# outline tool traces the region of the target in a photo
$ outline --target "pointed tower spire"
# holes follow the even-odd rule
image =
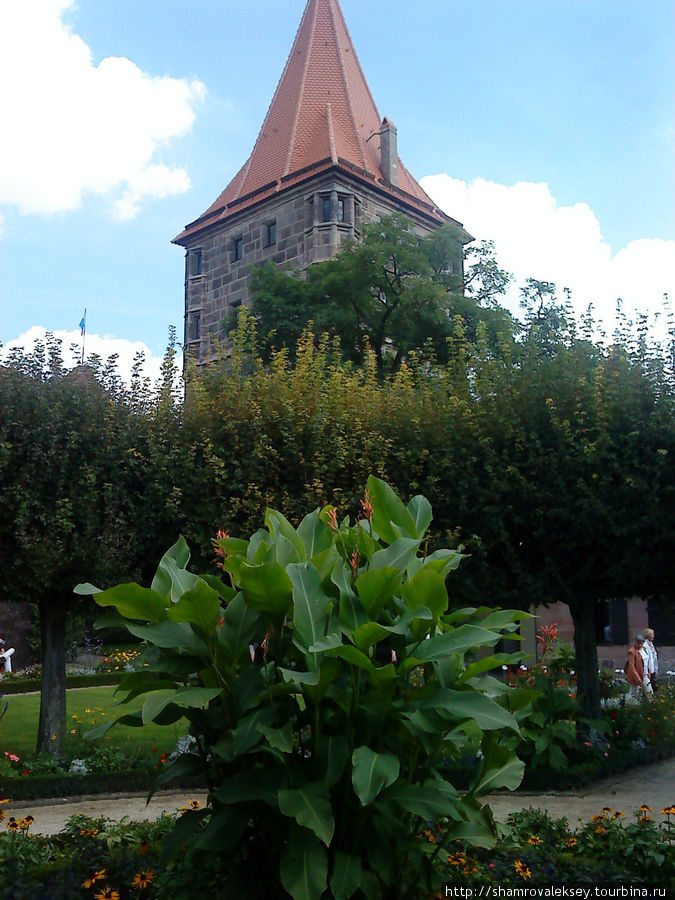
[[[342,13],[338,0],[308,0],[292,49],[251,155],[243,167],[208,210],[175,240],[180,243],[199,230],[236,213],[296,184],[308,175],[332,167],[338,167],[396,194],[398,198],[430,216],[439,224],[447,220],[400,161],[396,148],[396,129],[390,121],[380,116],[363,73]]]

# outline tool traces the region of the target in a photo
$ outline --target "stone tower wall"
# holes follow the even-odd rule
[[[393,202],[392,198],[342,173],[328,172],[264,201],[191,238],[186,244],[185,313],[185,346],[198,361],[204,362],[213,357],[217,345],[226,339],[225,320],[229,312],[241,305],[250,306],[249,288],[252,269],[266,262],[272,262],[289,271],[306,269],[310,264],[332,257],[346,239],[360,239],[361,227],[396,211],[406,212],[420,235],[430,234],[438,226],[436,222]]]

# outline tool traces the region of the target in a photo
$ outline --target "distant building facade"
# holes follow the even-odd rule
[[[291,270],[301,270],[336,253],[345,239],[359,240],[362,226],[394,212],[403,212],[422,236],[447,223],[459,224],[439,210],[402,163],[397,150],[397,129],[389,119],[380,117],[357,58],[338,0],[308,0],[288,61],[250,157],[213,205],[173,240],[186,249],[185,284],[185,347],[201,363],[211,358],[213,341],[224,340],[223,323],[230,311],[248,303],[251,268],[270,261]]]

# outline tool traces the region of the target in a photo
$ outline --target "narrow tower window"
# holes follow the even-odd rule
[[[202,252],[200,248],[199,250],[191,250],[188,254],[188,277],[194,277],[202,274]]]
[[[243,237],[235,237],[233,244],[234,256],[235,261],[241,260],[243,256]]]

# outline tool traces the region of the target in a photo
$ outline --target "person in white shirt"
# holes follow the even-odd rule
[[[657,689],[658,677],[658,655],[653,642],[655,635],[654,630],[650,628],[645,628],[643,632],[644,640],[643,648],[647,656],[647,660],[645,666],[645,672],[649,678],[654,693]]]

